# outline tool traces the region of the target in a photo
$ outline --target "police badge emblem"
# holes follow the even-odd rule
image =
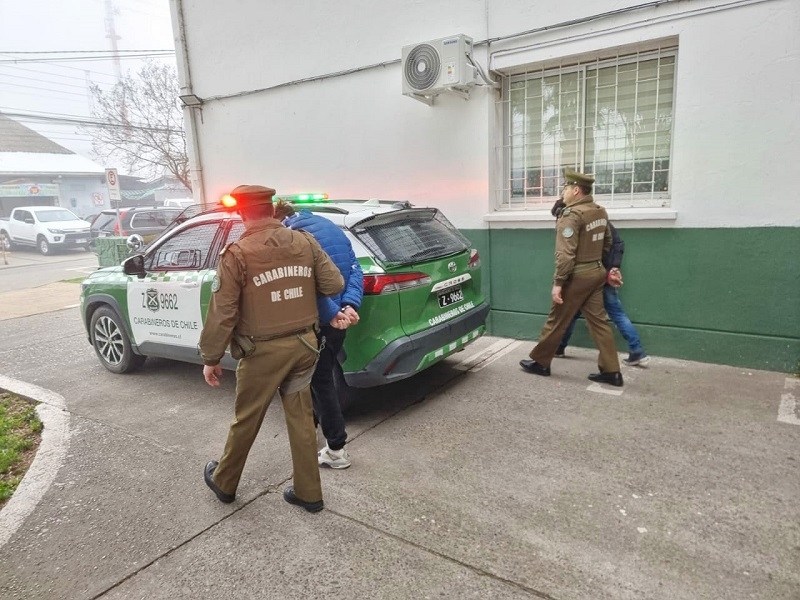
[[[158,290],[155,288],[148,288],[146,291],[145,302],[148,309],[153,312],[158,312],[159,308],[160,308],[158,294]]]
[[[574,230],[570,227],[565,227],[562,232],[563,237],[565,238],[569,238],[573,236],[574,232]]]
[[[211,289],[212,293],[216,293],[220,288],[220,282],[219,277],[215,275],[212,281]]]

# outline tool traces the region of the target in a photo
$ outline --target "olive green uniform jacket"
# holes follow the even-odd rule
[[[216,365],[220,361],[235,329],[238,334],[260,339],[276,338],[313,327],[318,321],[316,295],[334,295],[343,289],[344,281],[339,270],[310,234],[285,228],[278,220],[270,219],[263,225],[247,229],[238,241],[227,246],[221,254],[214,290],[199,344],[204,365]]]
[[[613,241],[606,210],[595,203],[592,196],[588,195],[573,204],[566,207],[557,222],[554,285],[563,286],[573,273],[578,265],[601,260],[604,253],[610,249]]]

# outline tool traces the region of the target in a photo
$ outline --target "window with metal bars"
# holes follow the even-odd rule
[[[670,168],[676,48],[671,47],[644,53],[582,63],[557,69],[543,69],[510,77],[505,80],[504,98],[505,140],[501,157],[504,168],[503,188],[497,193],[499,209],[547,209],[560,194],[564,168],[571,168],[595,176],[594,194],[605,207],[669,207]]]

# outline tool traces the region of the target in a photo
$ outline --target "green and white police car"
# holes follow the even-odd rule
[[[381,385],[412,376],[466,346],[484,333],[489,306],[481,291],[481,265],[479,255],[469,242],[436,208],[415,208],[407,203],[345,200],[328,201],[324,195],[290,197],[297,209],[305,208],[329,218],[348,235],[364,273],[364,296],[358,325],[348,329],[342,357],[343,379],[336,383],[345,404],[352,389]],[[98,269],[82,283],[80,309],[89,340],[103,366],[115,373],[124,373],[141,366],[147,355],[202,364],[197,346],[212,293],[211,288],[220,251],[241,236],[245,228],[234,206],[221,206],[192,216],[193,207],[186,210],[158,239],[119,266]],[[236,361],[226,354],[221,366],[235,369]]]

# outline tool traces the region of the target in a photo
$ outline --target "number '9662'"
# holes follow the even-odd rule
[[[167,293],[156,294],[149,290],[147,293],[143,292],[141,293],[142,299],[142,308],[146,308],[152,311],[160,309],[169,310],[179,310],[178,298],[177,294]]]

